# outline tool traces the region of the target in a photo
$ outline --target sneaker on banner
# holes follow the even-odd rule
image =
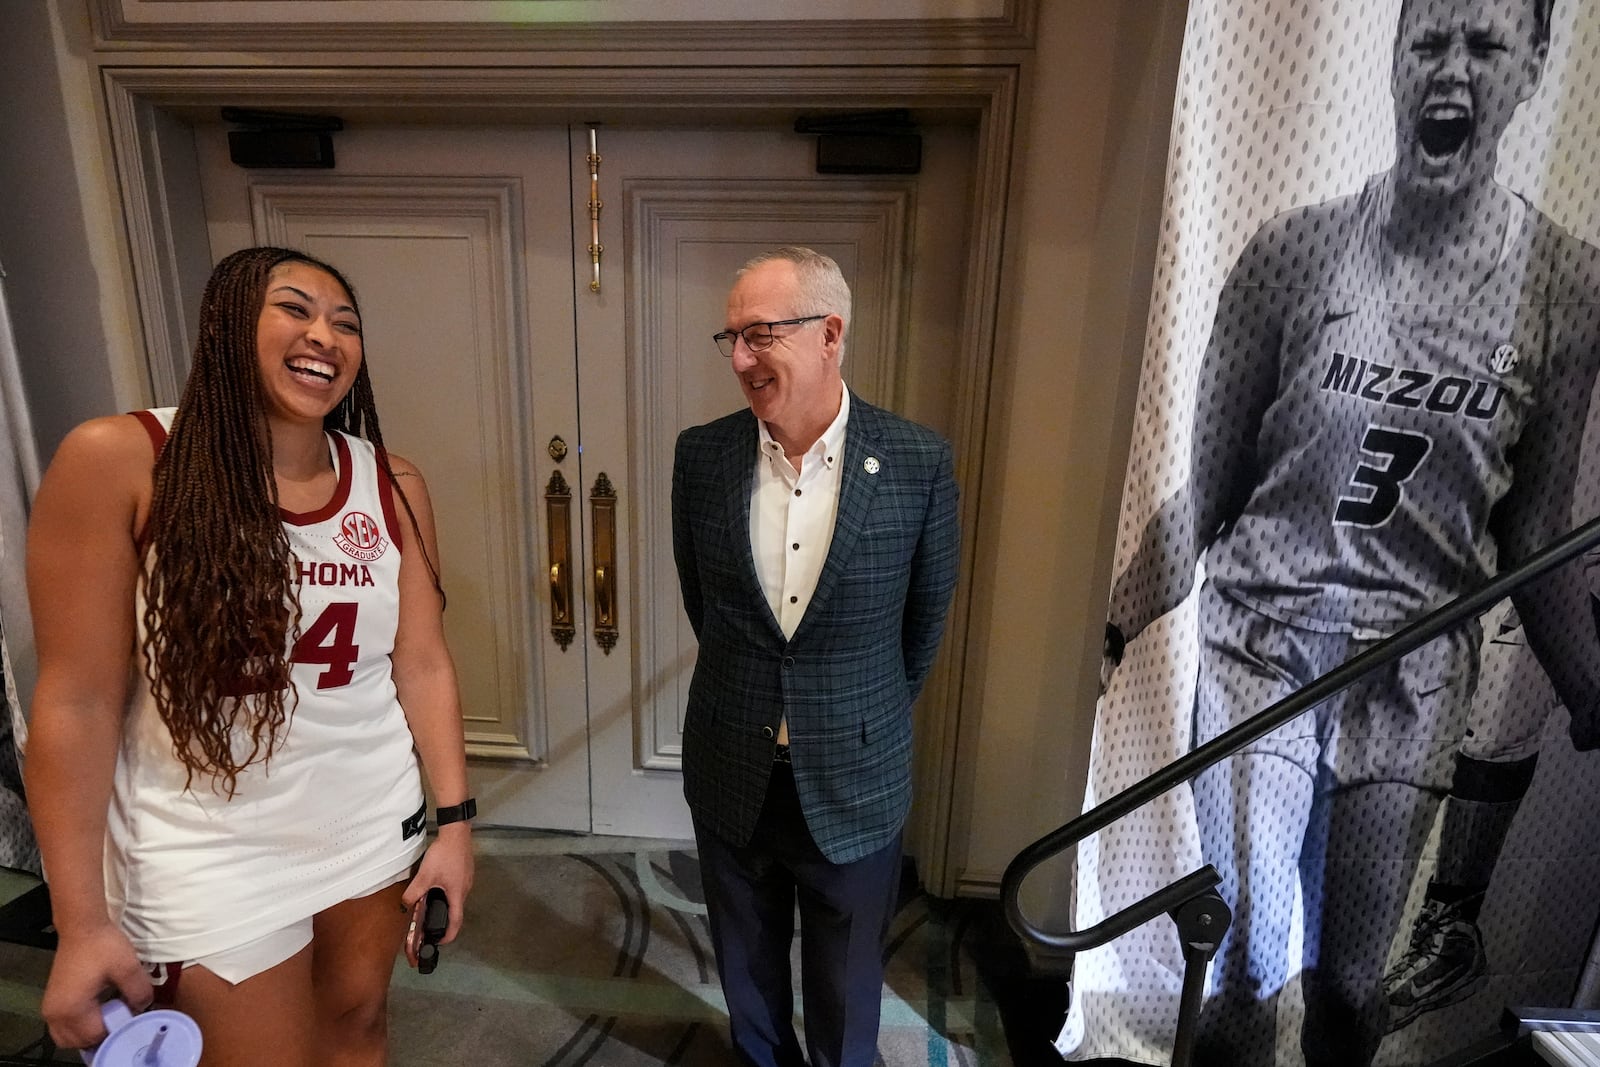
[[[1413,931],[1407,952],[1383,980],[1390,1011],[1389,1032],[1399,1030],[1423,1014],[1461,1001],[1472,995],[1487,966],[1482,934],[1476,923],[1463,917],[1455,906],[1435,901],[1425,901]]]

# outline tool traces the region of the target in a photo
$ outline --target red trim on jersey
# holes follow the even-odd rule
[[[378,463],[377,480],[381,509],[390,540],[398,551],[403,551],[403,547],[394,496],[395,486],[390,476],[386,471],[389,460],[386,450],[374,447]]]
[[[337,456],[338,480],[333,494],[328,503],[313,512],[297,513],[279,507],[281,521],[296,525],[308,525],[330,519],[343,508],[348,498],[352,482],[352,463],[349,445],[340,434],[334,433],[332,437]],[[155,455],[159,457],[169,437],[168,431],[150,410],[142,410],[129,413],[142,424],[151,439]],[[383,501],[385,517],[389,524],[391,538],[398,548],[400,542],[395,532],[398,528],[394,518],[393,504],[389,494],[389,486],[386,478],[380,477],[380,493]]]
[[[161,1008],[172,1008],[176,1006],[178,987],[182,972],[186,964],[182,962],[162,963],[142,962],[153,987],[153,1006]]]
[[[140,410],[129,413],[140,422],[151,439],[154,451],[158,459],[168,438],[168,432],[157,417],[150,410]]]
[[[279,507],[280,518],[286,523],[303,526],[325,521],[340,512],[347,502],[352,482],[352,463],[349,445],[341,434],[335,432],[331,434],[337,455],[338,480],[334,493],[327,503],[315,511],[303,513],[295,513]]]

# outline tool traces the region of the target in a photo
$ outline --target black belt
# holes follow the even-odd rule
[[[774,763],[792,764],[790,751],[790,747],[785,744],[776,744],[774,751]]]

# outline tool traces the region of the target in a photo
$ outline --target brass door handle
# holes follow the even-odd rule
[[[547,514],[551,616],[551,635],[564,652],[575,636],[571,585],[570,548],[571,544],[570,521],[571,490],[559,471],[554,471],[548,483],[545,494]]]
[[[598,174],[602,158],[598,150],[595,124],[590,123],[588,129],[589,151],[586,157],[590,180],[590,191],[587,206],[590,223],[590,242],[587,249],[591,260],[592,276],[588,286],[591,291],[597,293],[601,291],[601,259],[604,249],[600,241],[599,225],[603,204],[599,196]]]
[[[550,580],[553,617],[570,619],[571,610],[568,580],[565,573],[565,562],[557,561],[550,565]]]
[[[618,640],[618,608],[615,583],[616,555],[616,535],[615,512],[617,495],[606,474],[602,471],[597,478],[590,495],[595,607],[594,616],[594,637],[607,656]]]

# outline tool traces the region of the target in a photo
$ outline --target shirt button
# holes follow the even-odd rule
[[[797,543],[792,543],[792,549],[799,550],[801,544]]]
[[[782,661],[782,668],[785,670],[792,670],[795,664],[795,659],[791,656],[785,656]]]
[[[775,737],[775,731],[770,727],[763,727],[762,732],[763,737],[770,739]]]
[[[799,597],[795,596],[791,596],[789,599],[791,604],[797,603]]]
[[[797,488],[794,492],[795,497],[799,497],[802,495],[802,491]]]

